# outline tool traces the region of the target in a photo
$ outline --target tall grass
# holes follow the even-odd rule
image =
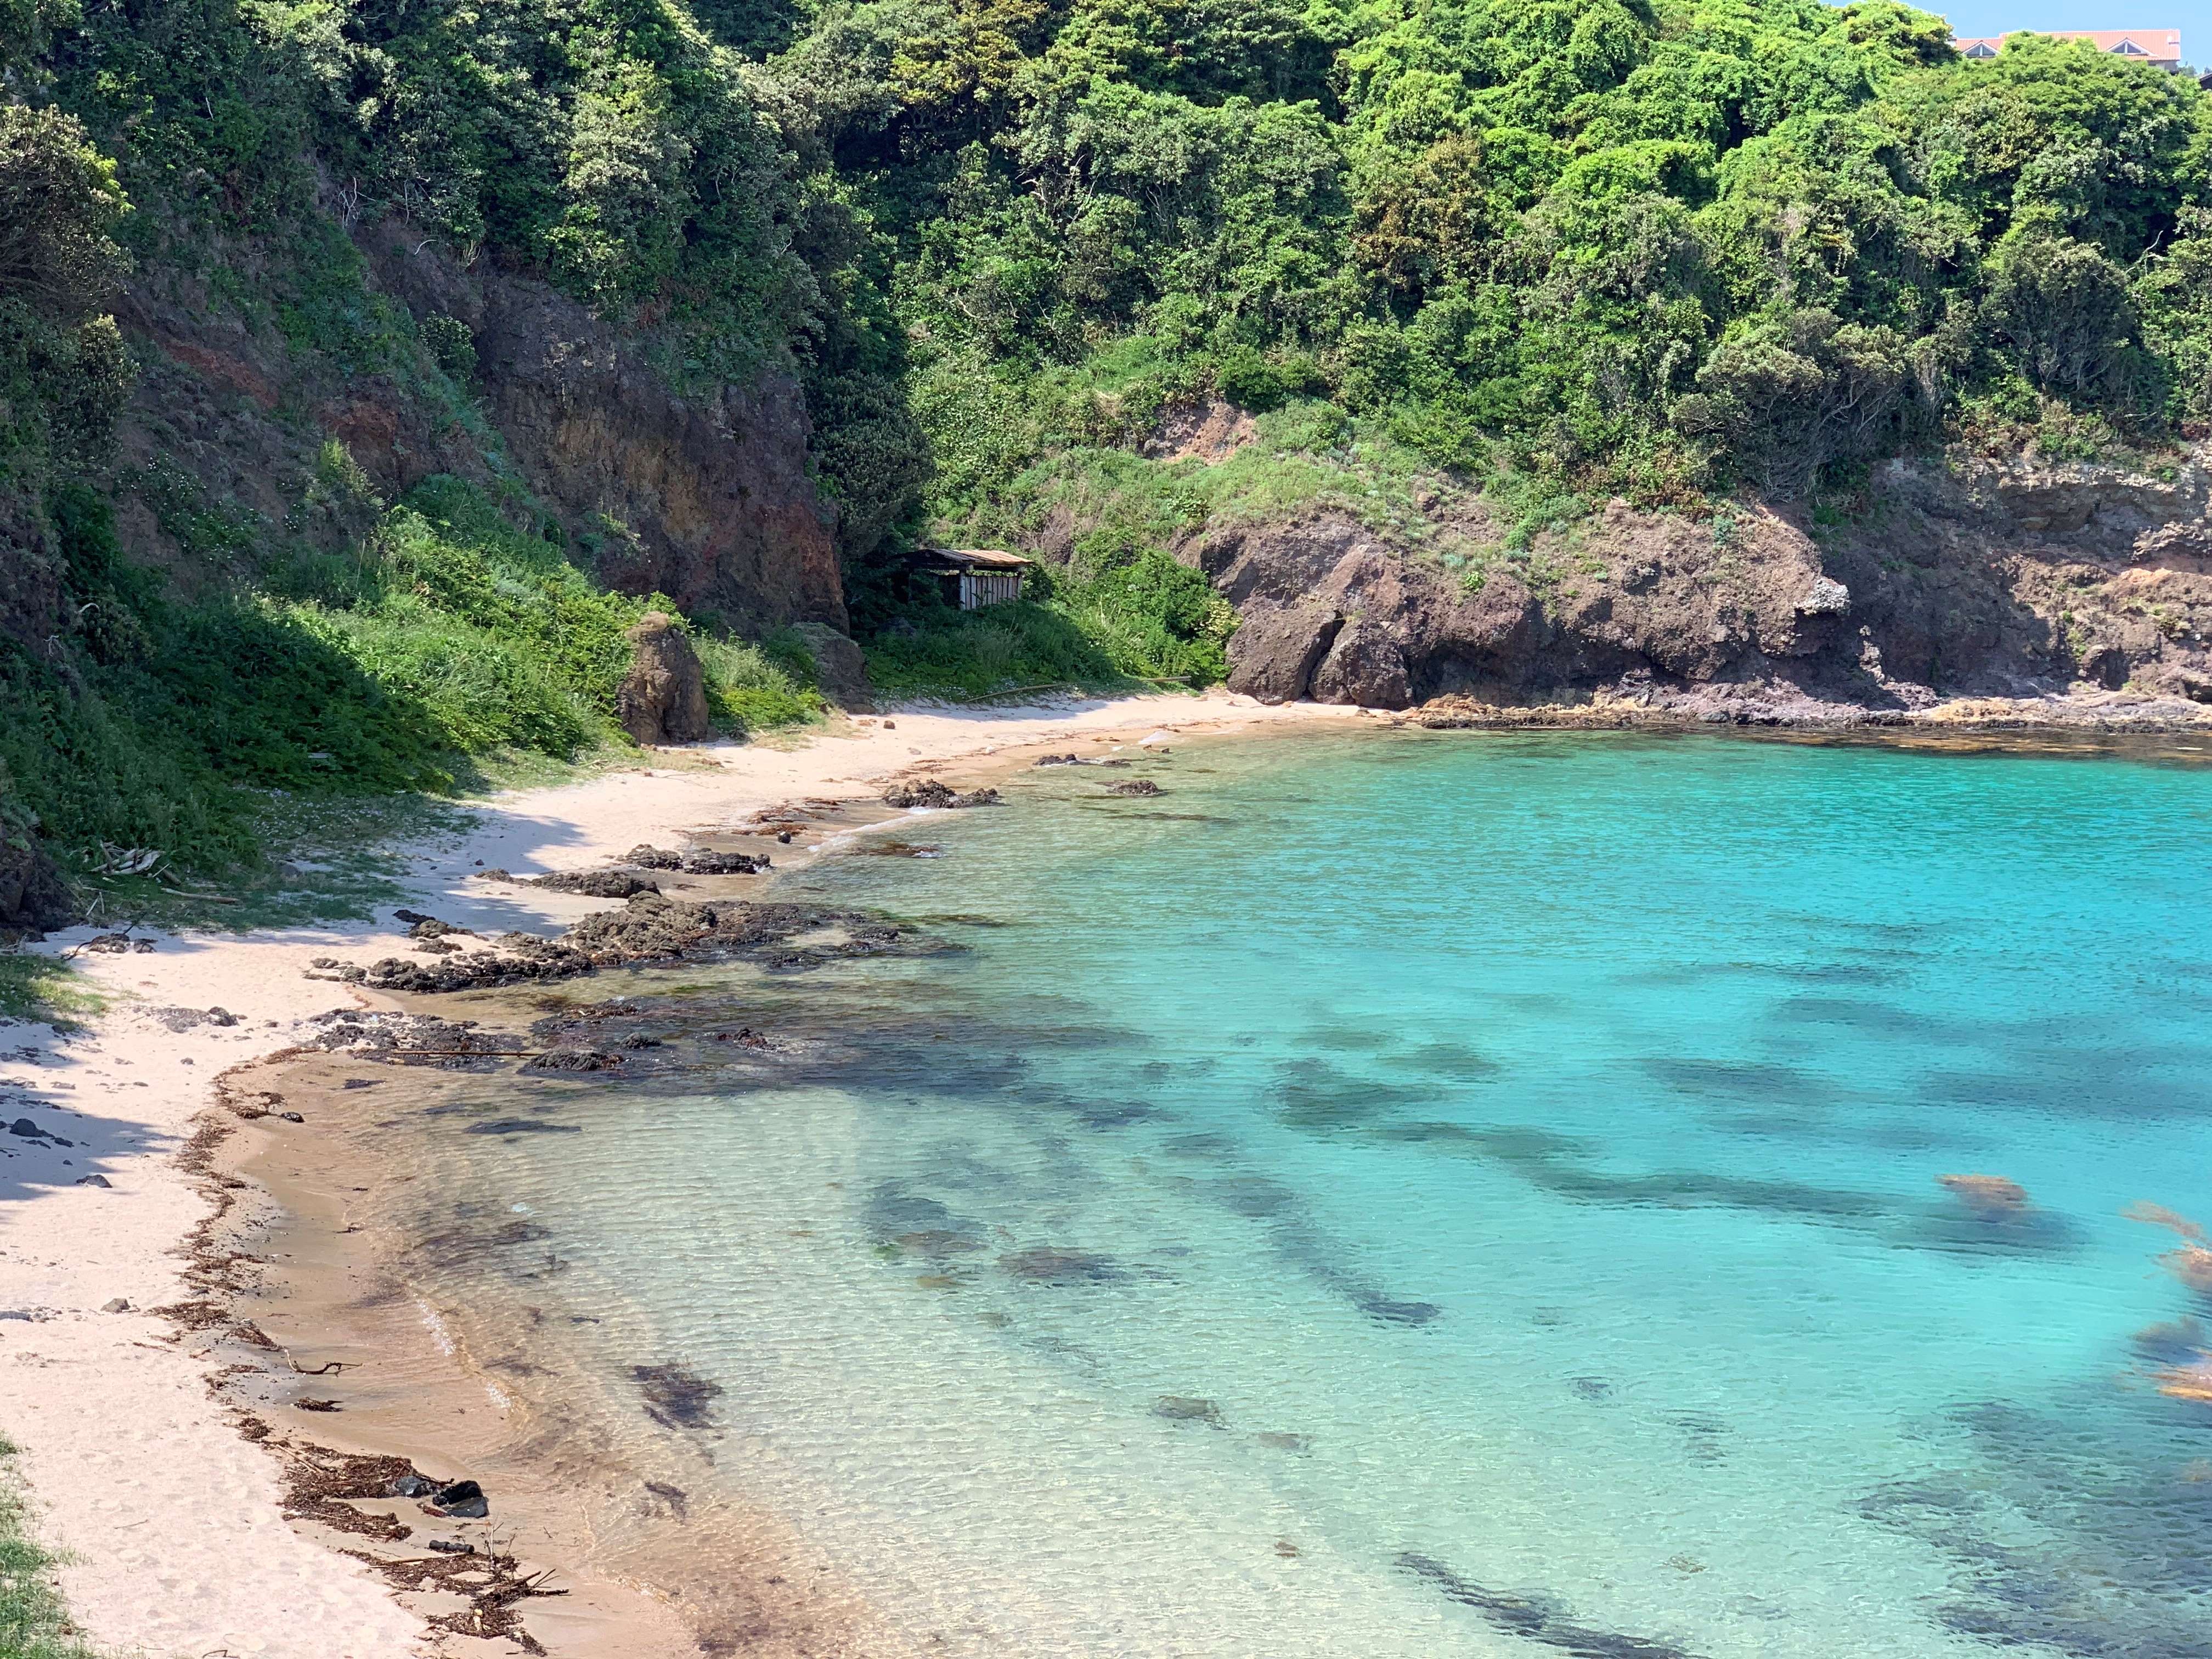
[[[710,714],[718,726],[732,735],[741,736],[818,720],[824,712],[824,701],[814,687],[817,670],[802,635],[781,629],[759,643],[699,637],[692,641],[704,670]]]
[[[1127,689],[1132,683],[1076,618],[1054,607],[1024,599],[967,613],[946,608],[920,613],[919,619],[878,635],[866,647],[870,677],[878,690],[892,696],[925,695],[980,696],[1016,687],[1070,684],[1097,690]]]
[[[611,714],[634,652],[627,633],[648,611],[676,611],[665,597],[613,593],[475,485],[431,478],[382,515],[350,555],[302,556],[273,568],[259,586],[182,603],[121,557],[105,503],[84,493],[61,518],[81,624],[64,651],[42,656],[0,646],[0,778],[58,855],[85,870],[100,862],[102,844],[161,849],[179,872],[209,873],[258,861],[256,819],[273,798],[462,788],[483,757],[534,756],[568,763],[629,749]],[[700,641],[711,711],[726,731],[744,734],[817,716],[811,659],[794,639],[761,646]]]
[[[12,1463],[17,1449],[0,1438],[0,1659],[96,1659],[92,1650],[76,1635],[52,1578],[57,1559],[29,1539],[25,1506]]]

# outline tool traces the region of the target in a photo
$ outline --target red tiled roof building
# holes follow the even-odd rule
[[[2141,61],[2170,70],[2179,70],[2181,63],[2180,33],[2177,28],[2086,31],[2080,30],[2018,31],[2014,33],[2043,33],[2060,40],[2088,41],[2099,51]],[[1953,43],[1961,55],[1973,61],[1996,58],[2006,37],[1957,38]]]

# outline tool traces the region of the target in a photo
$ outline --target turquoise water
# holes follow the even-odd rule
[[[536,1307],[595,1310],[565,1364],[637,1467],[781,1513],[920,1650],[981,1655],[1964,1656],[2002,1644],[2067,1655],[2212,1655],[2212,1408],[2160,1395],[2154,1376],[2192,1345],[2138,1334],[2201,1311],[2160,1258],[2181,1241],[2122,1212],[2143,1200],[2212,1220],[2211,772],[2118,761],[1944,756],[1707,738],[1401,733],[1192,747],[1123,772],[1061,768],[1024,776],[1006,810],[920,816],[896,831],[935,856],[839,856],[798,878],[796,894],[897,913],[969,948],[937,958],[625,982],[671,1047],[743,1018],[781,1046],[617,1088],[536,1085],[535,1107],[581,1135],[468,1136],[462,1111],[421,1130],[489,1208],[529,1214],[563,1271],[530,1287]],[[722,1390],[692,1425],[645,1419],[628,1365],[679,1363]],[[1969,1172],[2017,1182],[2026,1206],[1978,1212],[1938,1179]],[[1116,799],[1105,784],[1141,774],[1165,793]],[[483,1114],[514,1111],[507,1083],[481,1085]]]

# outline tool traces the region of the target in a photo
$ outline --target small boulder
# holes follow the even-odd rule
[[[640,893],[659,894],[658,884],[627,870],[593,870],[556,872],[532,879],[526,884],[547,890],[608,899],[625,899]]]
[[[868,677],[865,657],[860,647],[850,638],[822,623],[800,623],[793,628],[805,641],[815,663],[817,687],[829,702],[848,711],[867,712],[872,708],[873,689]]]
[[[1109,786],[1108,793],[1119,796],[1137,797],[1148,797],[1158,796],[1163,793],[1159,786],[1149,779],[1138,778],[1127,781]]]
[[[641,744],[686,744],[704,740],[712,732],[705,691],[703,670],[688,637],[672,618],[662,612],[649,612],[627,632],[634,651],[632,666],[616,693],[616,718],[628,733]]]
[[[961,809],[1002,804],[997,789],[986,787],[966,793],[957,793],[938,779],[925,779],[912,782],[895,785],[882,796],[884,805],[908,810],[915,808]]]
[[[488,1500],[479,1484],[472,1480],[462,1480],[439,1489],[431,1501],[440,1512],[455,1518],[482,1519],[489,1516]]]
[[[1400,644],[1379,624],[1361,617],[1345,623],[1312,678],[1312,695],[1317,702],[1395,710],[1409,707],[1413,702],[1409,674]]]
[[[76,919],[76,903],[59,870],[29,832],[8,833],[0,828],[0,930],[41,932],[66,927]]]
[[[1328,652],[1342,624],[1336,612],[1310,606],[1255,606],[1245,612],[1228,643],[1227,690],[1270,703],[1295,701],[1307,696],[1313,674]]]

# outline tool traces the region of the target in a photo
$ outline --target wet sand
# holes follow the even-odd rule
[[[370,1293],[391,1277],[368,1238],[344,1233],[339,1145],[311,1153],[307,1125],[240,1120],[217,1103],[214,1079],[228,1068],[298,1043],[310,1015],[372,999],[307,974],[317,957],[368,962],[410,949],[404,928],[382,908],[375,922],[241,934],[155,935],[151,953],[80,956],[78,964],[112,1005],[75,1035],[23,1024],[0,1029],[0,1103],[42,1133],[1,1139],[0,1308],[0,1350],[11,1384],[6,1430],[21,1448],[39,1535],[68,1554],[62,1586],[88,1639],[117,1650],[311,1659],[531,1651],[512,1636],[486,1641],[424,1624],[467,1613],[471,1597],[447,1589],[395,1601],[389,1574],[355,1558],[370,1535],[287,1518],[297,1457],[311,1448],[414,1456],[434,1474],[493,1473],[495,1534],[528,1571],[551,1566],[568,1594],[518,1601],[526,1635],[553,1653],[696,1651],[696,1606],[679,1608],[631,1575],[588,1482],[535,1481],[557,1434],[533,1442],[498,1424],[471,1354],[443,1354],[417,1311]],[[892,774],[933,767],[963,785],[986,782],[1047,750],[1134,742],[1160,728],[1221,732],[1352,717],[1352,710],[1267,708],[1215,694],[997,710],[916,708],[836,726],[791,748],[714,746],[568,787],[514,793],[478,806],[469,832],[412,846],[399,902],[479,931],[556,931],[606,902],[484,879],[481,872],[595,868],[640,842],[680,846],[688,830],[714,836],[783,804],[821,817],[813,842],[893,815],[872,804]],[[865,1614],[824,1589],[780,1598],[775,1571],[744,1568],[733,1607],[789,1618],[790,1648],[763,1647],[750,1626],[748,1651],[897,1653],[855,1634]],[[187,1244],[207,1222],[211,1192],[232,1200],[219,1226],[247,1230],[233,1291],[212,1284],[207,1254]],[[272,1351],[228,1333],[248,1320],[313,1369],[317,1344],[349,1342],[378,1360],[304,1382]],[[772,1516],[727,1517],[732,1560],[765,1563],[792,1545]],[[435,1522],[405,1503],[381,1506],[414,1528],[416,1562]],[[773,848],[780,870],[804,861],[805,846],[728,841]],[[272,1403],[295,1385],[336,1413]],[[42,949],[67,951],[105,928],[55,934]],[[210,1304],[212,1290],[251,1299],[241,1318]],[[231,1133],[196,1156],[188,1150],[210,1122]]]

